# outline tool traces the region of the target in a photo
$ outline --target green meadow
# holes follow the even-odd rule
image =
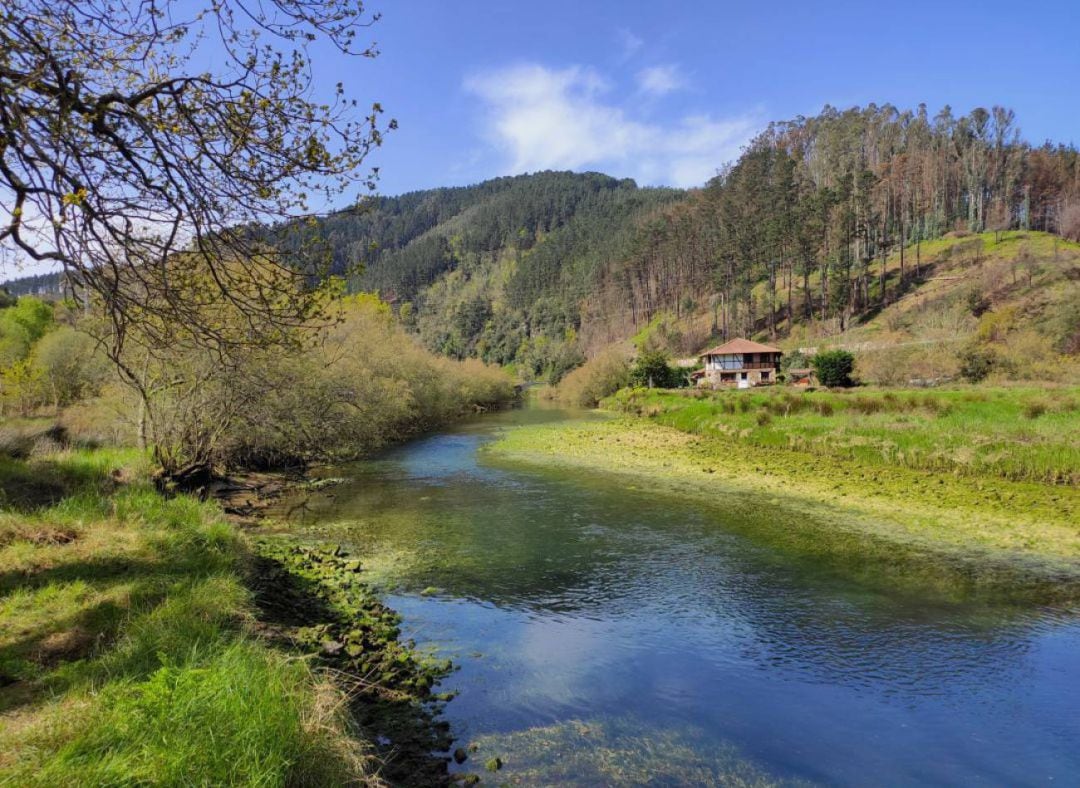
[[[901,467],[970,476],[1076,486],[1080,481],[1080,388],[1041,389],[1030,387],[970,387],[951,390],[883,389],[804,391],[776,388],[711,392],[695,391],[672,393],[638,389],[621,391],[606,401],[608,409],[640,416],[691,434],[721,438],[764,449],[800,451],[843,459],[871,466]]]

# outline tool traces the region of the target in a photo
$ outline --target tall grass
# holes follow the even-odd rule
[[[306,785],[349,784],[367,780],[364,746],[349,735],[341,694],[303,663],[275,652],[250,633],[250,598],[240,578],[246,561],[244,541],[212,505],[181,496],[167,501],[154,492],[144,475],[115,464],[124,458],[144,462],[138,453],[68,452],[37,464],[63,492],[60,500],[24,501],[0,512],[0,668],[4,680],[0,700],[6,723],[0,727],[0,783],[16,785],[82,785],[187,784]],[[0,462],[4,483],[17,466]]]

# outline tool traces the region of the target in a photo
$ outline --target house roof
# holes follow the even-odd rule
[[[779,348],[758,343],[742,338],[737,338],[709,350],[704,351],[700,356],[750,353],[783,353]]]

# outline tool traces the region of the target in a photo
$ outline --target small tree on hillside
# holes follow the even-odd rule
[[[827,387],[848,387],[854,385],[851,376],[854,369],[854,355],[846,350],[836,349],[821,352],[815,355],[811,361],[819,381]]]
[[[630,373],[631,386],[655,388],[675,388],[681,385],[681,377],[678,370],[672,368],[669,364],[667,355],[660,351],[647,351],[639,355]]]
[[[993,203],[990,210],[987,228],[995,233],[995,243],[1000,243],[1003,233],[1009,230],[1012,225],[1012,215],[1006,202],[999,199]]]

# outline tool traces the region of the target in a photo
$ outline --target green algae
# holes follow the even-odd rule
[[[500,734],[483,736],[476,741],[481,752],[499,751],[504,756],[489,759],[500,763],[500,779],[510,784],[533,785],[656,785],[764,787],[782,784],[747,759],[732,745],[703,744],[703,734],[691,727],[655,729],[628,719],[578,720],[577,719]]]
[[[348,689],[353,719],[368,740],[376,743],[376,754],[384,763],[380,773],[395,785],[436,785],[448,782],[447,757],[437,754],[448,750],[452,742],[447,723],[437,719],[443,705],[453,695],[433,692],[439,681],[454,669],[450,661],[419,652],[414,641],[400,638],[400,615],[383,604],[364,580],[362,564],[339,547],[300,544],[286,538],[263,538],[255,544],[256,558],[251,581],[264,633],[326,667]]]
[[[588,470],[621,478],[627,486],[690,500],[716,511],[727,527],[770,545],[812,555],[849,573],[862,573],[880,582],[883,572],[900,585],[937,585],[944,593],[967,593],[981,589],[1046,599],[1080,598],[1080,531],[1070,514],[1080,510],[1080,492],[1074,488],[930,473],[904,467],[866,466],[847,460],[792,451],[773,451],[734,440],[693,435],[643,420],[622,419],[515,428],[482,450],[487,463]]]

